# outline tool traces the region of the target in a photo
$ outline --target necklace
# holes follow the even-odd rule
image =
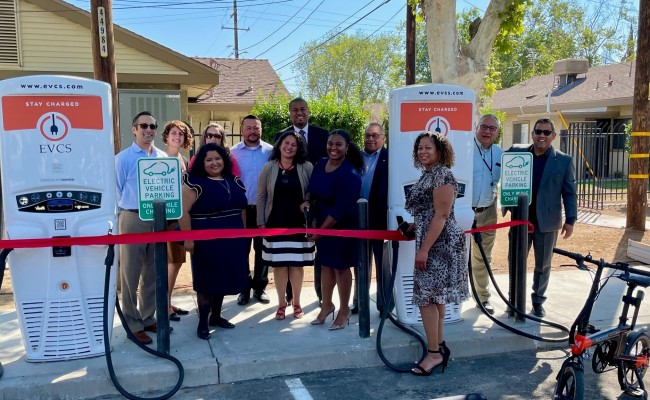
[[[493,160],[492,145],[490,145],[490,164],[489,166],[485,159],[485,154],[487,154],[487,150],[485,153],[479,145],[475,140],[475,144],[481,155],[481,156],[483,163],[489,171],[491,178],[493,178],[493,173],[492,175],[493,168],[492,163],[493,165]],[[490,186],[494,185],[493,179],[491,179],[490,182]]]
[[[294,165],[292,164],[290,164],[290,166],[286,168],[284,166],[282,163],[281,159],[278,164],[279,164],[279,168],[281,171],[283,175],[287,173],[292,169],[293,169]]]

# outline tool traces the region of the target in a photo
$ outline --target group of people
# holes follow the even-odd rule
[[[170,121],[163,130],[164,152],[153,145],[158,123],[148,111],[138,114],[133,121],[134,144],[116,156],[120,233],[152,231],[152,223],[139,220],[137,206],[137,159],[141,157],[179,157],[183,170],[183,217],[169,229],[288,228],[353,229],[357,227],[357,200],[364,197],[369,203],[370,229],[387,229],[388,159],[383,128],[379,123],[369,123],[364,132],[364,150],[358,148],[345,130],[327,131],[309,123],[309,109],[306,100],[297,97],[288,104],[292,125],[277,134],[273,145],[263,141],[261,119],[249,114],[241,122],[241,142],[227,149],[222,126],[210,123],[203,133],[203,145],[188,163],[178,151],[189,146],[192,129],[180,121]],[[266,292],[269,267],[272,267],[278,300],[275,320],[285,320],[288,306],[294,319],[305,316],[300,303],[305,266],[313,265],[320,311],[311,325],[323,325],[332,314],[331,330],[345,329],[351,314],[358,313],[357,292],[352,290],[352,271],[357,272],[357,239],[332,236],[300,235],[204,240],[168,244],[169,271],[169,319],[176,321],[189,312],[171,304],[171,293],[186,252],[191,254],[193,287],[197,294],[199,322],[196,335],[202,339],[210,338],[210,325],[230,329],[235,326],[220,315],[224,296],[239,294],[237,303],[244,307],[253,298],[262,303],[271,302]],[[459,188],[451,171],[454,161],[453,147],[443,134],[425,132],[416,137],[412,154],[414,165],[423,173],[407,194],[405,208],[415,218],[409,229],[416,232],[413,303],[419,307],[428,344],[428,354],[411,371],[417,375],[429,375],[439,366],[446,367],[451,353],[444,340],[443,325],[446,304],[462,302],[469,297],[466,236],[454,218],[454,202]],[[529,235],[529,246],[535,250],[535,267],[532,298],[534,314],[543,316],[544,294],[549,282],[551,255],[560,229],[565,239],[571,235],[578,211],[572,158],[551,146],[556,134],[552,120],[542,119],[536,122],[532,131],[532,145],[515,145],[508,151],[527,151],[533,153],[533,191],[529,214],[535,231]],[[122,305],[128,325],[137,341],[146,344],[153,342],[146,332],[156,332],[153,244],[120,245]],[[493,113],[481,116],[475,134],[472,206],[478,227],[493,224],[497,218],[496,188],[500,174],[501,148],[495,143],[501,123]],[[476,244],[472,241],[471,264],[479,303],[492,314],[486,268]],[[381,273],[383,241],[372,241],[370,257],[374,256],[379,288],[383,286]],[[494,241],[495,231],[482,232],[484,248],[489,260]],[[251,247],[255,255],[252,276],[248,263]],[[339,299],[338,314],[332,297],[336,287]],[[379,298],[376,306],[381,311],[383,304]],[[560,204],[564,205],[564,224]]]
[[[158,127],[154,116],[147,112],[136,114],[132,124],[134,143],[116,156],[116,166],[120,233],[151,232],[153,223],[139,220],[137,192],[137,159],[143,157],[179,157],[182,173],[183,217],[169,223],[169,229],[191,230],[208,229],[314,227],[324,229],[352,229],[357,227],[357,200],[363,195],[379,213],[375,219],[386,221],[387,161],[383,129],[379,123],[370,124],[366,133],[367,148],[362,151],[350,140],[350,135],[344,130],[327,131],[309,123],[309,107],[303,98],[295,98],[289,105],[292,126],[278,133],[274,145],[262,141],[262,122],[254,115],[245,116],[241,124],[242,141],[229,149],[225,144],[225,132],[219,124],[208,124],[203,133],[201,147],[189,162],[179,151],[188,148],[192,140],[192,129],[181,121],[170,121],[163,129],[164,151],[155,147],[153,141]],[[312,324],[323,325],[327,317],[332,314],[331,330],[343,329],[359,306],[348,304],[352,293],[352,268],[357,268],[357,243],[355,239],[315,235],[292,235],[288,236],[202,240],[168,244],[169,319],[176,322],[189,312],[172,304],[172,292],[180,267],[190,253],[194,289],[197,293],[198,315],[197,337],[204,339],[210,338],[210,326],[232,329],[234,325],[220,315],[224,296],[238,294],[237,304],[244,306],[253,298],[263,303],[270,303],[266,290],[269,268],[272,268],[279,302],[274,319],[286,319],[287,307],[292,306],[292,317],[301,319],[304,315],[300,300],[305,266],[313,265],[315,270],[315,287],[322,310]],[[120,278],[122,286],[121,299],[129,327],[138,343],[148,344],[153,341],[146,332],[156,332],[155,307],[155,281],[152,244],[120,245]],[[335,287],[339,295],[338,315],[332,299]],[[248,263],[251,250],[255,253],[251,274]],[[363,162],[369,156],[372,162]],[[380,196],[376,204],[372,199]]]

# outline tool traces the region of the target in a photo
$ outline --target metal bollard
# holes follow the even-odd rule
[[[517,255],[515,259],[514,270],[514,285],[515,291],[514,300],[514,304],[521,313],[525,313],[526,305],[527,259],[528,251],[528,225],[520,225],[515,228],[515,235],[517,238]],[[521,193],[518,195],[517,220],[528,221],[529,213],[528,206],[529,208],[528,193]],[[526,319],[521,315],[517,314],[515,317],[515,322],[525,322]]]
[[[157,342],[157,350],[168,355],[170,352],[169,324],[168,313],[168,273],[167,246],[166,242],[157,242],[155,246],[156,292]],[[154,232],[161,232],[166,231],[167,227],[166,210],[165,200],[156,198],[153,202],[154,220]]]
[[[358,278],[356,283],[358,291],[359,325],[359,336],[362,338],[370,338],[369,296],[369,240],[365,239],[360,239],[358,254],[357,277]],[[360,199],[357,201],[359,217],[359,229],[365,230],[368,229],[368,201],[365,199]]]

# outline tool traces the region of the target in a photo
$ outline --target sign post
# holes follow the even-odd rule
[[[518,197],[520,193],[526,193],[528,196],[528,206],[532,197],[532,153],[526,152],[506,152],[502,154],[501,163],[501,185],[500,200],[501,206],[513,207],[518,205]]]
[[[178,158],[169,157],[167,158],[140,158],[138,161],[138,186],[139,208],[139,216],[141,220],[154,220],[154,211],[153,202],[156,198],[165,200],[166,218],[168,220],[180,219],[182,215],[181,192],[180,164]]]

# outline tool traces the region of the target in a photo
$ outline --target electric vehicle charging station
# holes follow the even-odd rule
[[[455,164],[451,170],[458,183],[459,192],[454,205],[455,218],[463,230],[469,230],[473,224],[474,214],[471,208],[473,163],[473,152],[475,96],[474,91],[465,87],[439,84],[413,85],[391,91],[389,98],[389,158],[393,166],[389,172],[388,205],[388,229],[393,230],[398,229],[397,216],[412,223],[413,218],[405,209],[406,194],[422,174],[413,166],[412,155],[415,138],[424,131],[438,132],[444,135],[451,143],[455,153]],[[422,323],[418,307],[412,304],[413,288],[413,261],[415,257],[415,241],[401,241],[399,245],[399,257],[395,279],[394,295],[397,317],[400,322],[408,324]],[[445,323],[460,321],[460,304],[446,304]],[[470,235],[466,235],[468,243]]]
[[[0,80],[0,153],[4,228],[3,237],[7,239],[23,239],[104,235],[117,232],[113,134],[110,86],[103,82],[75,77],[40,75]],[[103,334],[104,262],[108,246],[59,247],[15,249],[8,258],[18,318],[26,353],[26,360],[32,362],[64,360],[103,355],[105,351]],[[116,289],[116,268],[112,268],[109,283],[109,310],[114,310]],[[107,315],[110,338],[113,323],[113,311]]]

